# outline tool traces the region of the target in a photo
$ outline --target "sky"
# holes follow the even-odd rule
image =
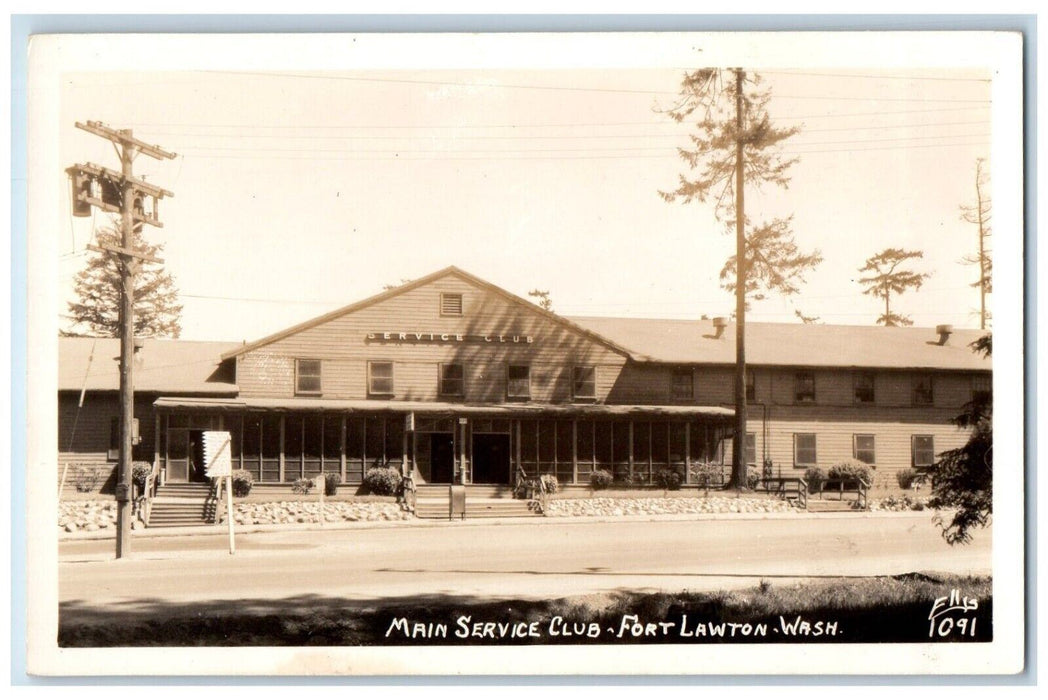
[[[64,165],[87,162],[119,167],[111,143],[75,128],[75,121],[99,120],[178,154],[171,162],[138,156],[134,173],[175,192],[159,206],[164,228],[145,228],[149,241],[164,244],[162,256],[181,294],[183,339],[250,341],[449,265],[457,266],[523,297],[533,288],[549,290],[556,312],[566,315],[689,318],[730,314],[734,297],[719,286],[718,273],[735,244],[708,204],[667,203],[658,195],[690,171],[676,153],[694,127],[674,123],[663,111],[672,104],[685,71],[704,65],[698,50],[693,65],[617,67],[435,69],[420,55],[413,68],[351,70],[207,67],[181,70],[63,72],[59,91],[58,156]],[[813,64],[799,53],[796,65],[751,65],[771,92],[770,113],[775,124],[802,128],[781,150],[797,159],[788,189],[747,190],[747,214],[755,220],[792,215],[796,241],[802,250],[818,249],[824,258],[795,297],[753,302],[748,320],[797,323],[796,311],[829,324],[873,324],[883,302],[863,294],[857,279],[865,259],[889,246],[924,251],[912,269],[932,273],[924,287],[893,300],[893,308],[922,326],[978,327],[977,269],[960,261],[977,250],[977,228],[961,220],[959,205],[974,203],[975,160],[991,156],[991,74],[977,67]],[[72,218],[65,187],[56,234],[59,316],[72,294],[72,277],[86,262],[85,246],[108,217]]]

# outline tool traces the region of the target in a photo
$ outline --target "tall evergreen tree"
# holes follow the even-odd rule
[[[992,390],[974,395],[953,422],[960,428],[969,429],[971,433],[965,445],[942,453],[932,470],[932,497],[928,504],[933,508],[953,511],[949,516],[937,515],[935,520],[947,542],[951,544],[970,542],[972,529],[987,526],[992,515],[993,457],[993,403]],[[973,349],[987,357],[992,354],[992,336],[988,334],[971,344]]]
[[[986,303],[986,296],[992,292],[992,258],[989,240],[991,236],[992,202],[989,190],[989,176],[985,169],[985,159],[977,159],[976,164],[975,187],[976,197],[974,205],[961,205],[961,219],[978,227],[978,255],[965,256],[962,260],[968,264],[978,265],[980,270],[979,279],[970,285],[980,290],[980,328],[984,330],[991,315]]]
[[[899,248],[887,248],[867,259],[863,267],[859,269],[859,273],[871,273],[859,279],[859,283],[865,287],[864,294],[884,299],[884,312],[875,322],[887,326],[911,326],[913,321],[908,317],[891,310],[891,294],[899,295],[910,289],[919,289],[931,274],[912,271],[901,267],[910,261],[923,258],[923,251],[909,251]]]
[[[689,148],[678,148],[678,154],[693,174],[680,174],[676,190],[658,192],[666,202],[712,203],[715,217],[736,237],[736,254],[726,261],[720,274],[722,286],[736,294],[736,372],[734,453],[731,486],[745,489],[747,484],[743,447],[746,427],[745,370],[745,312],[749,299],[761,299],[768,291],[788,295],[798,292],[804,273],[814,268],[822,259],[818,251],[803,254],[794,242],[790,217],[752,225],[745,211],[745,188],[767,185],[788,188],[789,170],[798,160],[782,158],[779,145],[800,131],[798,127],[775,128],[767,111],[771,93],[761,87],[761,76],[738,69],[706,68],[684,74],[677,102],[665,112],[677,122],[694,121]]]
[[[88,335],[106,337],[118,337],[120,332],[120,304],[121,288],[120,263],[117,254],[91,252],[85,266],[76,276],[74,285],[77,301],[68,303],[70,324],[64,332],[68,335]],[[140,337],[158,337],[179,338],[181,331],[181,315],[183,307],[178,301],[178,292],[172,277],[161,265],[142,261],[134,279],[134,335]],[[134,233],[134,251],[155,257],[163,250],[162,245],[148,243],[137,229]],[[103,228],[96,233],[97,244],[120,247],[122,240],[120,232],[113,228]]]

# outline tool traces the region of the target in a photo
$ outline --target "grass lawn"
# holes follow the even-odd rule
[[[443,594],[421,594],[407,598],[359,602],[315,595],[278,600],[244,598],[234,607],[223,601],[169,603],[153,600],[134,601],[118,610],[111,607],[94,607],[86,600],[61,605],[58,642],[62,647],[161,646],[264,646],[441,645],[763,643],[979,642],[992,640],[992,583],[990,579],[918,573],[891,577],[813,579],[783,582],[761,581],[759,586],[733,591],[659,593],[620,592],[549,600],[491,600]],[[928,622],[931,611],[953,592],[977,605],[969,611],[945,613]]]

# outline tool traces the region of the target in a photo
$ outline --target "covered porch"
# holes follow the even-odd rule
[[[330,472],[338,473],[344,485],[360,484],[366,469],[391,465],[421,484],[511,485],[521,478],[553,474],[562,485],[587,485],[595,469],[610,471],[619,483],[646,486],[662,468],[679,471],[686,483],[694,483],[693,464],[722,460],[724,439],[730,438],[733,412],[722,407],[583,404],[480,404],[371,400],[210,398],[160,397],[156,402],[156,461],[166,483],[190,482],[199,471],[195,445],[202,430],[230,431],[234,468],[248,470],[259,484],[284,484]]]

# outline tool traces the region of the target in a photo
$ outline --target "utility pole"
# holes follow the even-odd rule
[[[130,129],[114,129],[99,122],[89,121],[85,123],[76,122],[76,127],[112,142],[118,153],[121,163],[120,173],[90,164],[74,166],[67,170],[73,181],[73,213],[81,216],[90,215],[90,205],[121,216],[121,247],[88,245],[91,250],[103,250],[119,256],[121,276],[121,303],[120,312],[121,340],[119,393],[121,410],[119,463],[116,490],[117,513],[116,559],[130,554],[131,522],[131,490],[134,419],[133,359],[135,350],[134,331],[134,278],[141,261],[163,262],[157,258],[134,251],[134,233],[145,223],[162,227],[157,217],[157,200],[174,193],[133,177],[132,167],[135,154],[142,153],[156,159],[173,159],[177,155],[135,138]],[[144,208],[145,197],[152,197],[153,209],[147,213]]]
[[[732,480],[737,490],[747,488],[745,448],[747,421],[745,342],[745,322],[747,265],[746,254],[744,196],[744,117],[743,84],[745,73],[741,68],[734,69],[736,89],[736,136],[735,190],[736,202],[735,213],[736,223],[737,271],[736,290],[736,351],[734,440],[732,466]]]

